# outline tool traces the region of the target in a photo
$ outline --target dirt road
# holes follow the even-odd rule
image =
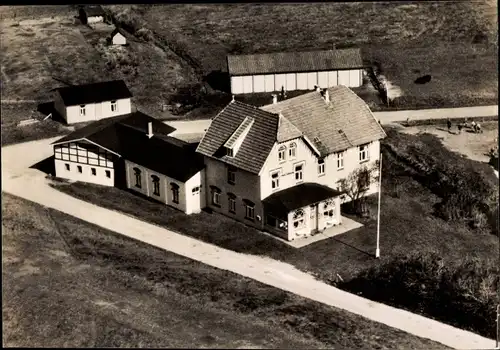
[[[328,305],[334,306],[415,335],[433,340],[454,348],[473,349],[493,348],[494,341],[466,331],[402,310],[371,301],[343,291],[319,281],[310,275],[297,270],[291,265],[263,257],[238,253],[218,247],[136,219],[126,215],[90,204],[60,192],[50,187],[43,173],[28,167],[52,155],[50,144],[55,139],[51,139],[14,145],[2,148],[2,191],[15,195],[79,218],[88,222],[203,263],[248,277],[264,283]]]

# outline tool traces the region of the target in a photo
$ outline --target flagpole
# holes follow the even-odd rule
[[[381,198],[382,178],[382,153],[380,153],[380,159],[379,164],[380,162],[379,177],[379,184],[378,203],[377,224],[377,231],[376,248],[375,257],[378,258],[380,257],[380,214]]]

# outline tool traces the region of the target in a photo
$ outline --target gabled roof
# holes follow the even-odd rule
[[[107,15],[106,14],[103,8],[99,5],[92,5],[88,6],[82,7],[88,17],[103,16],[103,17]]]
[[[278,125],[278,115],[264,111],[254,106],[249,105],[236,101],[232,101],[212,120],[211,124],[200,143],[197,149],[198,152],[206,156],[218,159],[226,163],[255,174],[259,173],[267,158],[276,140]],[[237,153],[234,157],[229,157],[223,152],[222,147],[229,139],[247,117],[253,118],[254,122],[243,141]]]
[[[277,134],[277,142],[282,142],[289,141],[289,140],[301,137],[303,135],[301,131],[292,123],[286,118],[282,115],[280,115],[279,118],[279,124]]]
[[[120,27],[116,27],[110,35],[111,38],[113,38],[116,34],[120,33],[122,36],[127,37],[128,37],[129,34],[122,28]]]
[[[358,48],[349,48],[347,49],[340,49],[319,51],[301,52],[287,52],[245,55],[231,55],[227,56],[228,66],[229,75],[241,75],[294,72],[321,71],[362,68],[364,66],[362,61],[361,50]]]
[[[272,214],[283,217],[292,211],[310,205],[332,198],[337,197],[343,193],[326,186],[315,183],[302,183],[302,184],[285,189],[275,193],[267,197],[262,201],[265,209],[266,213]]]
[[[57,89],[62,98],[65,105],[70,106],[84,104],[95,103],[133,97],[131,93],[123,80],[114,80],[112,81],[100,82],[96,83],[65,87]]]
[[[76,131],[54,142],[55,145],[80,140],[85,140],[116,153],[125,159],[177,180],[184,182],[204,168],[203,156],[195,153],[190,144],[169,136],[175,129],[155,119],[140,112],[136,112],[128,115],[111,118],[98,121]],[[149,122],[153,122],[153,132],[154,136],[150,138],[146,136]]]
[[[386,134],[378,122],[374,117],[366,103],[350,89],[344,86],[337,86],[328,89],[331,103],[327,104],[321,94],[315,91],[273,104],[261,107],[261,109],[272,113],[280,113],[302,132],[324,156],[334,152],[340,151],[384,138]]]

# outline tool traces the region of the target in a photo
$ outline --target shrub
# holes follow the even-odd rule
[[[497,261],[465,257],[462,262],[454,265],[449,264],[436,253],[432,252],[425,252],[396,257],[392,260],[368,270],[350,281],[340,284],[342,288],[361,294],[368,298],[429,315],[462,328],[477,332],[488,337],[494,337],[496,294],[500,271]]]
[[[154,38],[152,31],[144,27],[143,27],[138,30],[137,31],[135,34],[137,37],[141,38],[146,41],[152,41]]]
[[[402,135],[394,130],[388,130],[389,137],[383,141],[382,146],[384,151],[398,163],[398,167],[393,168],[391,176],[411,176],[442,199],[435,207],[434,214],[446,220],[461,220],[475,228],[488,228],[490,220],[488,218],[496,205],[497,196],[496,183],[486,175],[486,169],[481,169],[482,164],[463,158],[459,155],[446,149],[438,138],[433,135],[427,134],[417,136],[411,135]]]

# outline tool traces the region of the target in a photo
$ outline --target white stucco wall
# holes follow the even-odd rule
[[[127,114],[131,113],[131,101],[130,97],[125,99],[120,99],[116,100],[117,108],[116,112],[111,110],[111,101],[106,101],[98,103],[88,104],[85,105],[85,116],[80,116],[80,105],[70,106],[66,106],[66,120],[68,124],[98,120],[111,117]]]
[[[87,23],[92,23],[103,22],[104,18],[101,16],[91,16],[87,18]]]
[[[199,212],[200,208],[202,202],[196,203],[194,199],[187,196],[192,196],[191,188],[197,185],[202,185],[202,191],[203,187],[202,180],[204,177],[202,173],[195,174],[193,177],[184,183],[135,163],[125,160],[126,177],[127,187],[130,189],[180,210],[188,214]],[[151,176],[156,175],[160,180],[160,196],[154,194],[154,186]],[[171,187],[172,182],[179,186],[179,202],[174,204],[173,197],[173,193]],[[135,185],[136,183],[134,168],[137,168],[141,170],[141,186],[140,188]],[[199,197],[201,201],[203,197]]]
[[[126,38],[119,32],[115,34],[112,39],[112,44],[117,45],[125,45],[126,43]]]
[[[280,91],[283,85],[287,91],[302,90],[313,90],[316,85],[325,88],[340,85],[344,85],[348,87],[358,87],[362,85],[362,69],[354,70],[328,71],[296,73],[275,74],[244,76],[235,76],[231,77],[231,90],[233,94],[250,93],[269,92]]]
[[[262,204],[260,200],[260,185],[259,176],[242,170],[238,169],[236,173],[236,180],[234,185],[227,183],[227,168],[225,163],[206,157],[205,161],[206,181],[206,200],[207,206],[213,210],[260,229],[263,227],[263,211]],[[255,203],[255,220],[252,221],[245,218],[245,205],[242,199],[246,199]],[[210,186],[215,186],[221,190],[220,202],[222,206],[218,207],[212,204],[212,194]],[[236,197],[236,213],[234,214],[229,212],[228,193],[233,193]],[[262,218],[259,222],[257,219],[257,214]]]
[[[55,159],[55,176],[60,178],[67,179],[73,181],[77,181],[90,183],[107,186],[114,186],[114,168],[103,167],[99,166],[61,160]],[[91,169],[93,168],[96,169],[96,175],[92,175]],[[110,178],[106,177],[106,170],[110,171]],[[78,166],[82,166],[82,174],[78,170]],[[66,168],[66,164],[68,164],[70,168],[68,171]]]
[[[371,142],[368,146],[370,158],[367,162],[359,163],[359,151],[357,146],[344,151],[344,164],[343,169],[337,169],[337,154],[331,154],[324,158],[325,169],[325,173],[322,175],[318,173],[318,158],[302,139],[295,139],[281,144],[275,144],[269,155],[261,172],[260,181],[260,195],[262,200],[273,193],[296,185],[302,183],[295,180],[295,165],[303,163],[303,178],[302,182],[312,182],[322,184],[337,190],[339,180],[346,177],[357,168],[361,166],[366,166],[371,167],[379,159],[380,151],[380,141]],[[278,189],[273,190],[271,174],[278,169],[281,173]],[[278,151],[281,145],[287,146],[286,159],[283,163],[278,160]],[[292,159],[289,156],[289,147],[292,142],[297,145],[296,152],[296,158]],[[377,193],[377,183],[373,183],[368,194]]]
[[[186,182],[185,186],[186,190],[186,213],[188,214],[197,213],[201,212],[202,209],[206,207],[206,192],[205,173],[205,169],[196,174]],[[200,187],[200,191],[195,195],[192,190],[196,187]]]

